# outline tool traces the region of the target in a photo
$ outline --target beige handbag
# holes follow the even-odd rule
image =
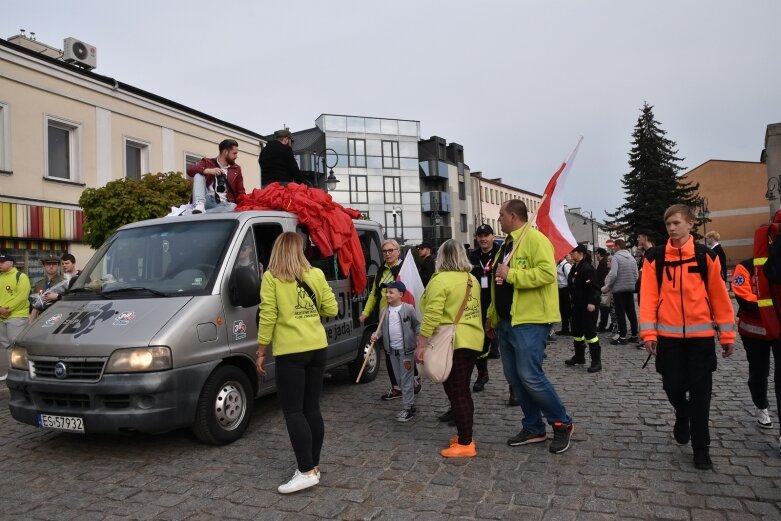
[[[467,288],[463,302],[453,324],[441,325],[437,327],[427,341],[425,353],[423,359],[425,363],[417,365],[419,374],[427,378],[434,383],[442,383],[449,377],[452,367],[454,348],[454,342],[456,327],[464,311],[473,284],[470,275],[467,273]]]

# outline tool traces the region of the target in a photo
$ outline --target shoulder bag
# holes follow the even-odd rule
[[[426,344],[426,350],[423,358],[424,364],[418,364],[418,370],[421,376],[424,376],[434,383],[442,383],[449,377],[452,367],[454,348],[454,342],[456,327],[464,311],[473,284],[470,275],[467,273],[467,288],[463,302],[453,324],[441,325],[436,328]]]

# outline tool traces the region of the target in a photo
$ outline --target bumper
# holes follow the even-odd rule
[[[96,383],[73,382],[44,379],[31,379],[28,372],[10,369],[6,383],[10,393],[9,407],[12,417],[23,423],[38,426],[38,414],[42,413],[83,418],[86,433],[117,433],[140,432],[153,434],[165,432],[192,425],[199,396],[206,379],[219,362],[214,362],[154,373],[124,374],[106,374]]]

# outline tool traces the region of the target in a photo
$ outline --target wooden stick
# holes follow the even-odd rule
[[[364,360],[362,366],[358,375],[356,379],[356,383],[359,383],[368,362],[370,353],[374,348],[375,341],[372,340],[368,345],[368,349],[364,352]],[[387,304],[386,307],[385,312],[381,314],[380,319],[378,323],[377,330],[381,328],[384,318],[388,314],[389,310]]]

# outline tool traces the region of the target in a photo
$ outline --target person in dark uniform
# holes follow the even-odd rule
[[[274,140],[270,140],[261,152],[258,160],[261,173],[261,188],[266,187],[269,183],[278,182],[285,185],[290,182],[294,182],[302,184],[307,184],[305,179],[298,166],[293,153],[292,146],[294,141],[292,133],[287,129],[274,132]]]
[[[604,284],[611,268],[608,265],[608,253],[606,249],[599,247],[596,251],[596,257],[598,262],[596,270],[597,272],[597,279],[601,288]],[[601,302],[600,303],[599,324],[597,330],[599,332],[607,331],[608,320],[610,315],[610,306],[603,306]]]
[[[436,272],[435,264],[435,260],[432,254],[432,245],[428,242],[424,241],[417,246],[420,260],[419,274],[424,287],[427,285],[431,277]]]
[[[572,329],[575,353],[572,358],[566,360],[565,364],[569,366],[585,364],[585,349],[588,344],[591,360],[591,364],[587,371],[593,373],[601,370],[601,349],[596,331],[597,311],[600,301],[601,292],[596,269],[592,265],[588,249],[585,245],[580,244],[570,254],[575,264],[569,273],[568,284],[570,291],[572,306]]]
[[[494,232],[490,225],[484,224],[477,228],[475,236],[479,247],[470,253],[469,258],[472,268],[471,272],[480,283],[481,291],[481,304],[482,322],[485,323],[487,311],[491,301],[490,281],[493,264],[498,248],[494,242]],[[489,380],[488,367],[488,359],[493,344],[497,341],[486,337],[484,341],[483,349],[477,360],[476,365],[478,372],[477,378],[473,386],[473,392],[481,392]]]

